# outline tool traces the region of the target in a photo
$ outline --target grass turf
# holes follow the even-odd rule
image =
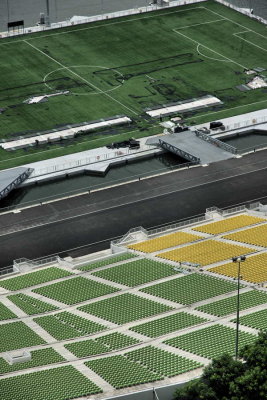
[[[145,108],[211,94],[220,98],[224,103],[222,107],[208,110],[211,114],[210,119],[214,118],[213,113],[219,111],[219,118],[266,107],[267,102],[264,90],[260,89],[246,92],[239,91],[236,86],[245,83],[250,79],[244,72],[244,68],[264,67],[267,61],[265,36],[265,29],[263,25],[212,1],[164,10],[157,12],[137,15],[60,30],[1,40],[1,51],[0,74],[6,78],[0,81],[0,104],[5,110],[1,115],[1,138],[13,137],[26,132],[53,128],[57,126],[93,120],[123,114],[138,119],[135,136],[144,136],[152,133],[147,129],[151,126],[141,117]],[[12,154],[0,150],[0,167],[16,165],[25,163],[24,156],[30,155],[26,161],[52,157],[94,146],[90,141],[94,134],[85,137],[70,148],[57,145],[53,147],[39,147],[28,151],[20,150]],[[59,90],[70,90],[69,96],[58,96],[50,98],[48,102],[30,105],[23,103],[29,96],[54,93]],[[200,123],[206,117],[200,109],[196,114],[188,116]],[[111,141],[103,136],[103,143]]]

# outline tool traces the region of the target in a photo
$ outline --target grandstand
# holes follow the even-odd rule
[[[241,268],[240,305],[240,346],[253,342],[259,329],[266,329],[267,297],[267,247],[258,246],[257,239],[266,226],[267,218],[256,206],[256,210],[236,210],[207,212],[206,217],[186,222],[179,226],[166,227],[159,232],[134,229],[119,240],[112,242],[109,256],[106,252],[66,261],[54,257],[54,265],[41,267],[41,262],[30,271],[4,277],[0,281],[0,334],[2,338],[0,348],[0,377],[3,399],[21,400],[20,394],[22,387],[27,399],[41,400],[45,392],[46,399],[103,398],[113,395],[126,393],[147,387],[179,382],[199,376],[203,367],[208,364],[210,359],[226,352],[235,353],[235,325],[237,290],[236,276],[236,264],[230,261],[233,256],[244,254],[248,255]],[[23,350],[31,353],[31,359],[25,362],[9,365],[6,355]],[[40,385],[33,385],[37,378]],[[252,239],[248,242],[248,231]]]

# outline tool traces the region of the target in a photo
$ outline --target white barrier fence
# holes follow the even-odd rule
[[[180,0],[176,1],[171,1],[163,6],[154,5],[149,5],[142,7],[125,10],[102,14],[85,18],[78,20],[72,21],[68,20],[56,23],[53,23],[49,26],[41,25],[43,26],[36,26],[27,28],[21,31],[4,32],[0,33],[0,38],[3,38],[17,36],[24,34],[34,33],[39,32],[47,31],[55,29],[67,27],[100,21],[115,18],[121,17],[143,13],[167,8],[191,4],[198,3],[206,1],[207,0]]]
[[[30,179],[31,178],[39,176],[58,172],[66,170],[73,169],[92,164],[104,161],[111,160],[115,158],[125,157],[136,153],[140,153],[140,150],[134,150],[127,148],[122,150],[122,149],[107,153],[100,154],[95,156],[85,158],[71,161],[59,164],[52,165],[47,167],[38,169],[34,169],[34,172],[30,175]]]

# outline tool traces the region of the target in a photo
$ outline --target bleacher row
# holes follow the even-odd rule
[[[206,224],[130,245],[127,252],[84,265],[75,271],[60,267],[44,268],[17,276],[0,280],[2,291],[0,298],[0,372],[1,389],[0,399],[7,400],[41,399],[65,400],[99,393],[104,389],[90,378],[90,370],[97,374],[114,388],[119,389],[170,378],[202,367],[203,363],[194,360],[194,355],[208,360],[225,352],[234,353],[235,340],[236,284],[236,265],[228,260],[233,256],[252,253],[242,265],[242,281],[240,297],[240,346],[253,342],[258,329],[267,329],[267,291],[263,288],[251,289],[249,282],[262,283],[267,282],[267,254],[264,250],[267,245],[267,219],[246,215],[242,215]],[[4,358],[4,352],[25,348],[31,351],[32,359],[25,363],[10,366]],[[199,268],[182,269],[180,263],[187,262],[199,264]],[[87,374],[82,373],[76,362],[81,361]],[[175,353],[180,350],[187,352],[187,358]],[[252,328],[254,333],[245,333],[244,326]],[[22,375],[16,375],[17,371],[26,370]],[[125,285],[121,291],[115,284]],[[220,318],[227,319],[227,326]],[[69,355],[66,360],[64,347]],[[156,337],[159,344],[153,345]],[[34,384],[38,378],[38,387]],[[215,262],[220,265],[211,266]]]

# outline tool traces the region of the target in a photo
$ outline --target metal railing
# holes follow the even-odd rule
[[[107,180],[101,184],[93,185],[82,188],[75,190],[61,193],[56,195],[39,198],[38,199],[20,204],[15,204],[4,208],[0,208],[0,214],[11,211],[17,209],[22,209],[31,207],[36,205],[40,205],[51,202],[59,200],[64,198],[65,199],[84,194],[88,194],[95,191],[108,187],[125,184],[135,181],[140,181],[144,179],[151,178],[162,174],[181,169],[188,168],[195,166],[195,163],[187,162],[189,163],[178,164],[173,166],[169,166],[168,169],[160,169],[146,172],[142,174],[135,175],[131,175],[127,177],[115,180]],[[156,155],[160,153],[154,153],[150,156]]]
[[[205,141],[224,150],[233,154],[237,154],[237,149],[234,147],[211,136],[210,136],[205,133],[201,131],[197,130],[198,131],[195,131],[196,136]]]

